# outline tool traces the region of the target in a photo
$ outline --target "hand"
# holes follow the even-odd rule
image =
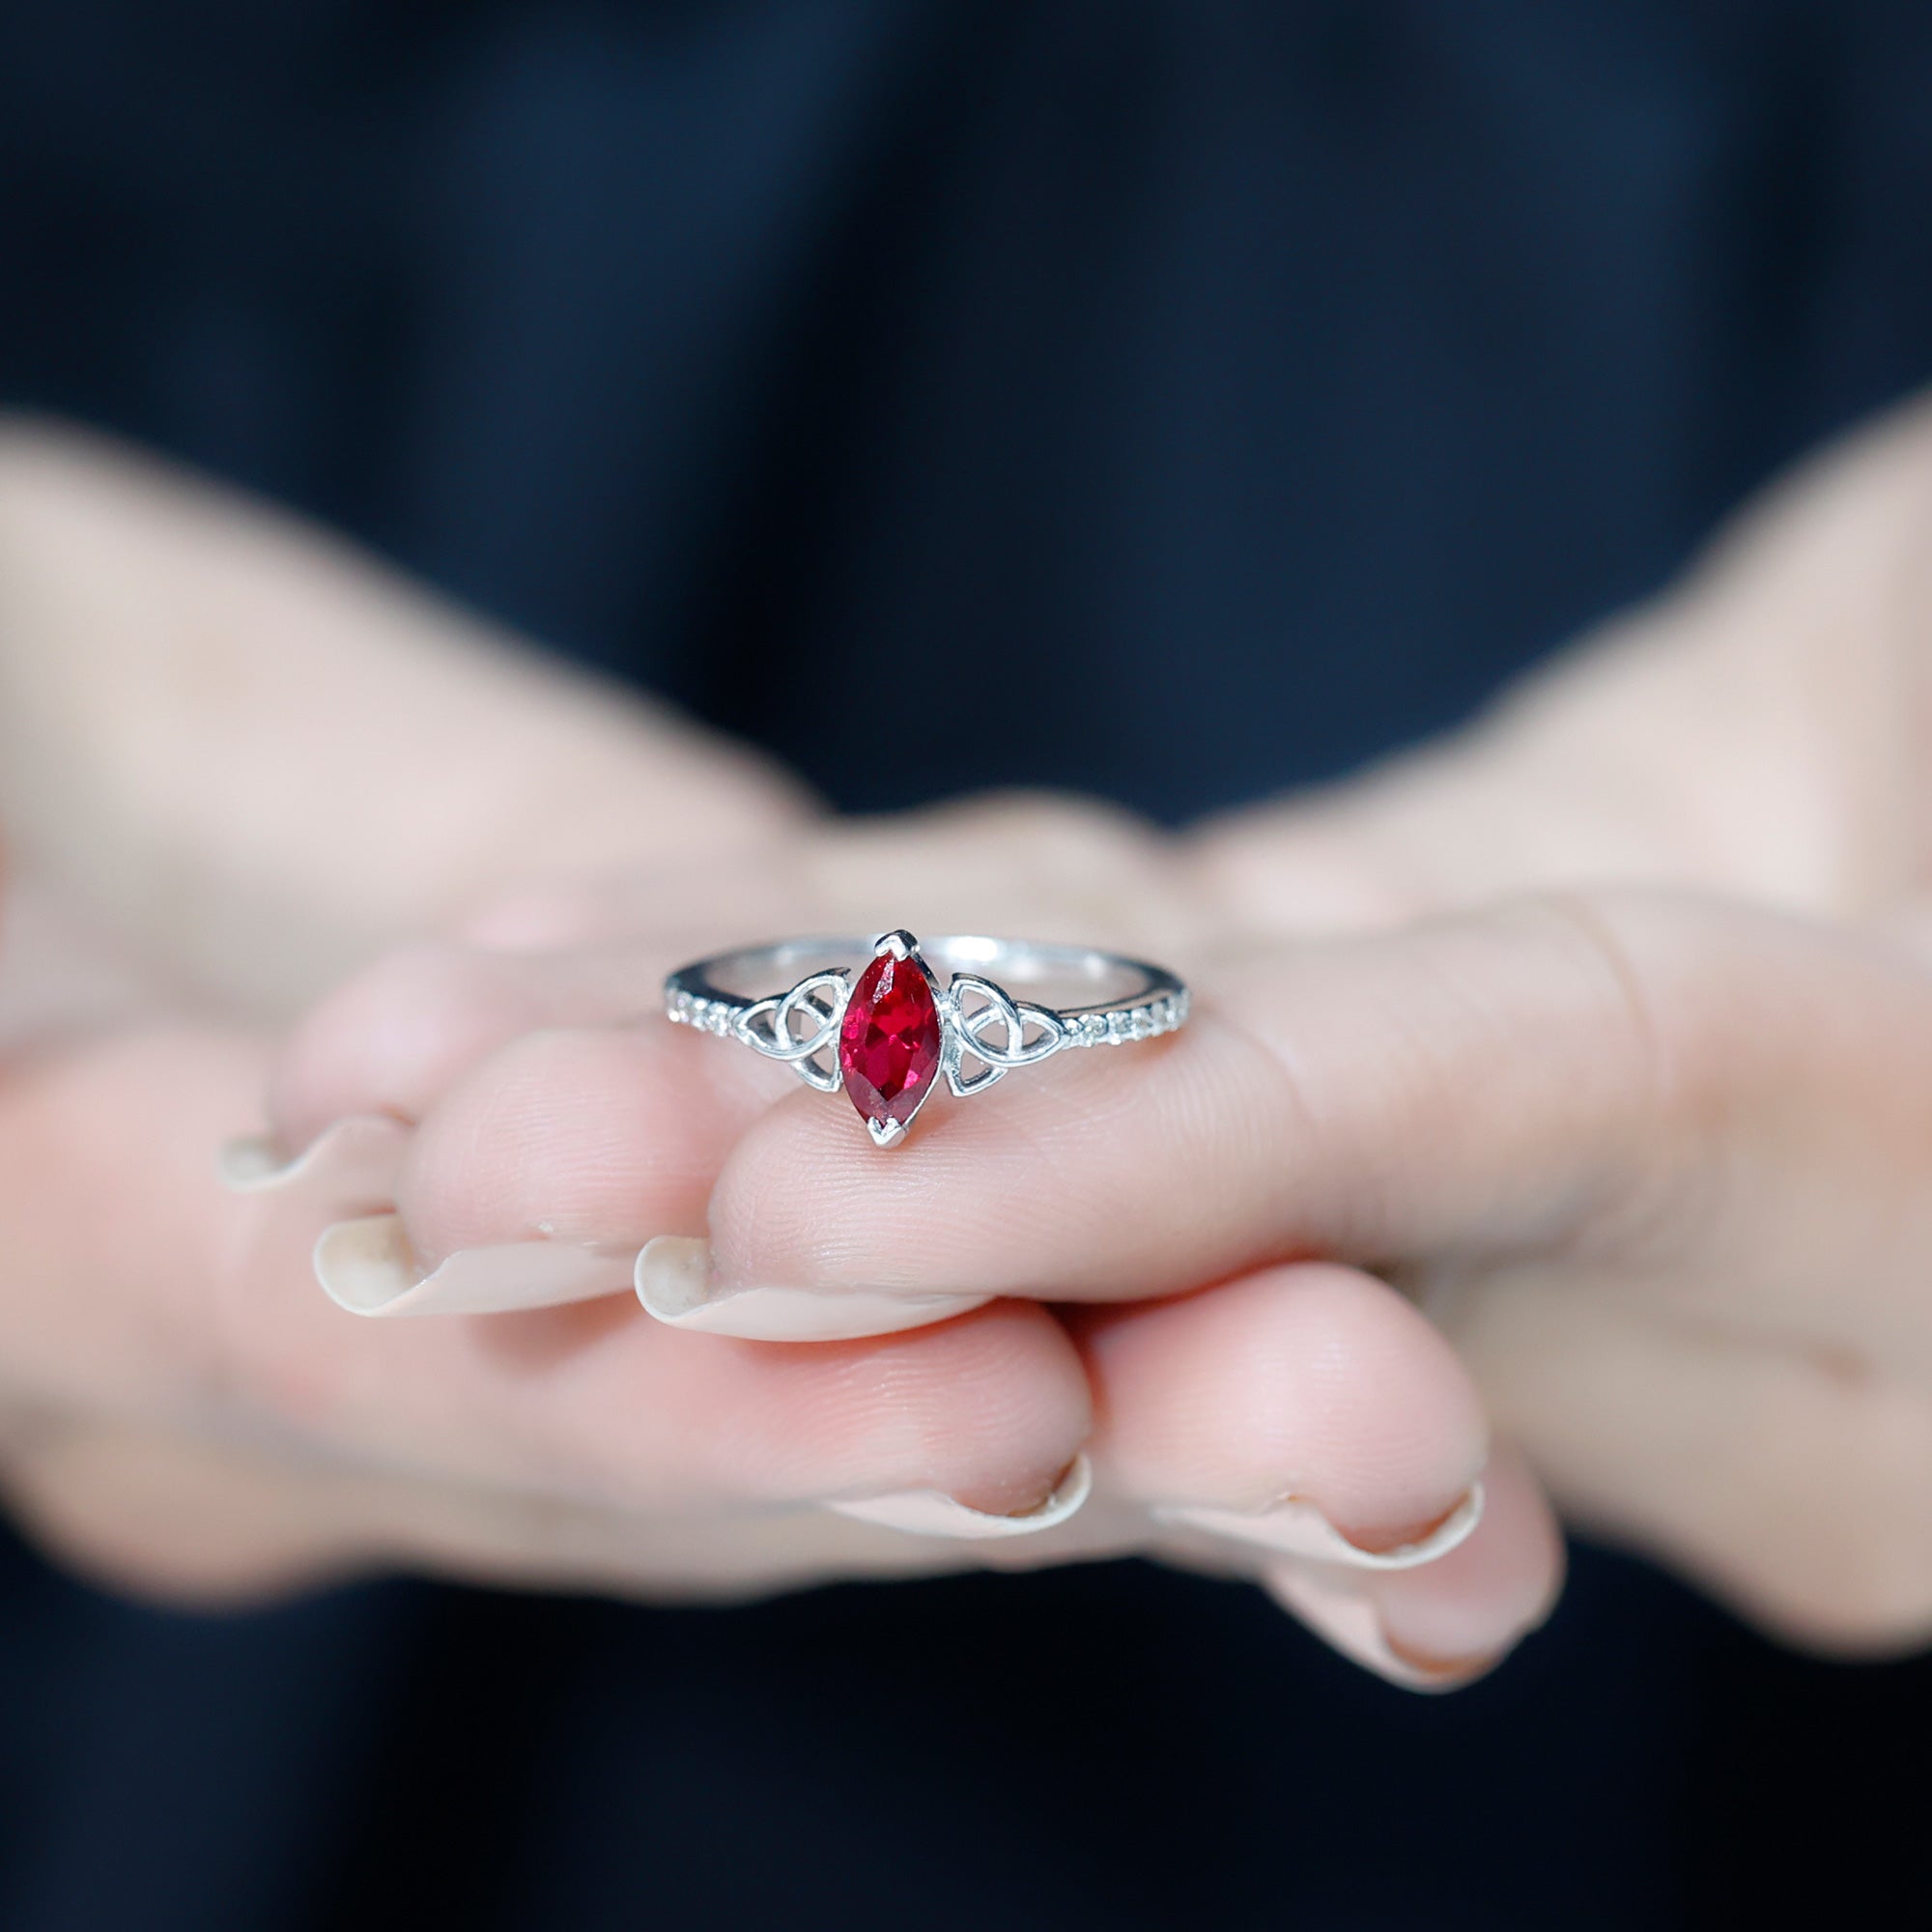
[[[12,1054],[0,1086],[0,1480],[26,1520],[83,1565],[146,1589],[242,1593],[377,1559],[553,1575],[644,1561],[623,1482],[607,1494],[589,1465],[628,1465],[625,1433],[598,1437],[576,1399],[518,1351],[515,1322],[426,1377],[409,1342],[346,1321],[313,1292],[304,1236],[270,1232],[254,1251],[212,1171],[212,1149],[257,1106],[270,1055],[237,1014],[282,1012],[376,942],[444,916],[526,871],[643,864],[671,851],[709,866],[787,836],[810,808],[758,762],[637,703],[536,667],[471,623],[282,521],[82,440],[18,427],[0,432],[0,799],[11,831],[0,1033]],[[879,1463],[913,1454],[935,1414],[1012,1399],[998,1317],[899,1377]],[[852,1374],[778,1358],[747,1373],[756,1414],[790,1425],[791,1466],[754,1480],[832,1483],[811,1452],[814,1416],[850,1409]],[[1084,1427],[1084,1392],[1070,1364],[1037,1363],[1039,1441],[1014,1453],[1064,1463]],[[776,1531],[769,1567],[817,1573],[836,1521],[789,1559]],[[723,1441],[710,1479],[728,1491],[742,1442]],[[442,1442],[443,1458],[410,1459],[411,1428]],[[918,1547],[892,1545],[867,1561],[918,1563]],[[573,1478],[543,1483],[546,1456]]]
[[[1309,944],[1214,975],[1194,1024],[1150,1055],[1078,1055],[1048,1083],[1009,1081],[884,1161],[865,1161],[819,1109],[781,1103],[740,1140],[721,1171],[708,1209],[714,1292],[777,1283],[826,1294],[981,1294],[1095,1304],[1075,1325],[1099,1388],[1115,1386],[1121,1362],[1171,1370],[1197,1347],[1246,1384],[1226,1313],[1324,1258],[1400,1278],[1437,1315],[1476,1371],[1493,1417],[1581,1521],[1670,1559],[1780,1632],[1822,1646],[1887,1646],[1919,1640],[1932,1611],[1932,1547],[1913,1502],[1932,1428],[1932,1353],[1919,1287],[1932,1251],[1923,1172],[1932,1133],[1932,978],[1898,945],[1694,897],[1580,893],[1536,898],[1382,936]],[[1119,1490],[1153,1506],[1205,1501],[1248,1510],[1303,1483],[1293,1463],[1240,1492],[1214,1493],[1205,1463],[1228,1447],[1201,1394],[1175,1404],[1151,1439],[1188,1452],[1164,1463],[1149,1453],[1147,1407],[1104,1401],[1094,1454]],[[1232,1440],[1278,1444],[1287,1422],[1252,1413]],[[1358,1346],[1346,1360],[1372,1388],[1379,1370]],[[772,1186],[779,1174],[821,1176],[816,1188]],[[1298,1603],[1305,1584],[1287,1570],[1276,1580]],[[1388,1383],[1387,1406],[1403,1415],[1408,1392]]]
[[[364,1315],[445,1318],[388,1325],[458,1350],[477,1310],[521,1307],[524,1322],[548,1365],[589,1389],[589,1360],[613,1354],[629,1366],[601,1398],[615,1404],[648,1380],[666,1438],[643,1443],[621,1409],[602,1419],[639,1498],[658,1566],[603,1581],[659,1588],[683,1541],[673,1517],[696,1445],[726,1442],[770,1484],[827,1481],[830,1467],[734,1405],[714,1378],[724,1362],[892,1349],[874,1373],[907,1378],[922,1339],[951,1347],[999,1314],[1012,1357],[1010,1402],[953,1417],[895,1496],[874,1465],[850,1460],[880,1423],[868,1410],[847,1412],[847,1472],[818,1501],[931,1535],[984,1536],[984,1512],[1037,1507],[1087,1429],[1056,1438],[1058,1461],[1036,1454],[1045,1364],[1072,1361],[1103,1415],[1094,1498],[1074,1521],[1011,1523],[1046,1533],[982,1548],[1003,1562],[1043,1562],[1101,1551],[1151,1550],[1226,1569],[1359,1577],[1314,1616],[1346,1648],[1404,1681],[1444,1685],[1480,1669],[1543,1609],[1555,1580],[1554,1532],[1530,1485],[1508,1457],[1490,1469],[1490,1511],[1465,1544],[1426,1568],[1470,1527],[1469,1492],[1486,1460],[1484,1422],[1454,1356],[1413,1309],[1378,1283],[1344,1268],[1294,1266],[1075,1339],[1039,1308],[981,1307],[989,1292],[863,1290],[775,1298],[741,1278],[696,1283],[719,1293],[691,1307],[692,1264],[733,1175],[753,1201],[858,1201],[873,1151],[843,1107],[802,1090],[782,1068],[661,1022],[654,989],[683,946],[624,929],[607,897],[586,896],[575,920],[561,895],[541,906],[542,950],[410,949],[328,997],[299,1027],[271,1086],[278,1144],[307,1151],[261,1199],[275,1223],[303,1233],[360,1204],[322,1236],[316,1263],[330,1294]],[[777,1488],[710,1498],[716,1536],[735,1535],[746,1575],[786,1580],[772,1556],[800,1548],[798,1531],[768,1504],[811,1493]],[[663,1328],[633,1316],[585,1329],[579,1311],[531,1305],[624,1293],[641,1249],[639,1281]],[[797,1168],[759,1170],[755,1154],[785,1122],[814,1134]],[[889,1167],[944,1139],[988,1098],[941,1114]],[[996,1212],[1000,1196],[968,1179],[960,1226]],[[526,903],[479,923],[531,936]],[[422,1430],[413,1453],[447,1457],[448,1432]],[[734,1338],[809,1335],[817,1346],[795,1350]],[[888,839],[872,834],[867,878],[892,864]],[[434,1388],[426,1351],[412,1372],[418,1387]],[[921,1339],[889,1331],[946,1317]],[[760,931],[789,923],[739,910]],[[1279,1502],[1250,1521],[1216,1518]],[[686,1550],[687,1580],[707,1580]]]
[[[1758,960],[1683,959],[1675,1010],[1692,1065],[1725,1053],[1739,1081],[1774,1082],[1767,1109],[1815,1077],[1821,1104],[1874,1134],[1873,1200],[1918,1154],[1909,1109],[1881,1148],[1854,1052],[1837,1067],[1790,1068],[1793,1027],[1811,1027],[1822,1058],[1846,1025],[1869,1025],[1864,1051],[1884,1057],[1887,1016],[1901,1028],[1889,1092],[1908,1067],[1918,1003],[1851,1012],[1853,971],[1911,975],[1885,940],[1918,943],[1927,931],[1923,856],[1932,556],[1932,407],[1919,401],[1804,468],[1746,517],[1689,584],[1554,664],[1479,726],[1319,799],[1261,808],[1208,829],[1200,840],[1204,874],[1242,923],[1274,934],[1395,920],[1515,892],[1667,879],[1862,927],[1872,958],[1805,956],[1791,931],[1771,931]],[[1916,1302],[1903,1225],[1843,1223],[1836,1251],[1800,1243],[1760,1275],[1728,1277],[1715,1333],[1694,1278],[1654,1276],[1610,1337],[1601,1298],[1565,1292],[1565,1269],[1441,1302],[1504,1426],[1521,1432],[1573,1514],[1701,1575],[1747,1612],[1817,1644],[1888,1647],[1923,1640],[1932,1605],[1910,1497],[1922,1382],[1912,1354],[1876,1343]],[[1790,1147],[1778,1215],[1836,1187],[1823,1120],[1811,1123],[1815,1166]],[[1783,971],[1789,985],[1755,1047],[1724,1030],[1731,974],[1741,999]],[[1754,1359],[1739,1333],[1776,1332]]]
[[[1906,1338],[1916,1295],[1919,967],[1888,929],[1921,930],[1923,645],[1932,418],[1906,413],[1783,490],[1688,588],[1546,675],[1490,724],[1319,802],[1257,810],[1202,836],[1200,871],[1227,923],[1265,952],[1268,934],[1376,923],[1532,887],[1545,897],[1363,952],[1283,953],[1208,980],[1240,1030],[1218,1077],[1181,1082],[1165,1116],[1122,1064],[1067,1067],[1055,1089],[1009,1083],[893,1168],[856,1167],[801,1106],[734,1151],[710,1206],[710,1279],[725,1307],[748,1283],[916,1293],[1156,1296],[1309,1251],[1375,1265],[1420,1286],[1470,1355],[1506,1435],[1521,1439],[1581,1520],[1678,1563],[1775,1628],[1821,1646],[1886,1647],[1921,1640],[1932,1614],[1932,1579],[1909,1502],[1925,1385]],[[1603,894],[1600,880],[1663,877],[1866,924],[1868,932],[1787,923],[1716,900]],[[1269,1114],[1233,1072],[1244,1049],[1256,1068],[1281,1062],[1304,1099]],[[832,1172],[819,1194],[761,1192],[761,1174]],[[1104,1422],[1095,1449],[1118,1488],[1134,1482]],[[1192,1066],[1213,1034],[1198,1028],[1164,1051]],[[1084,1338],[1137,1331],[1135,1312],[1099,1318]],[[1306,1573],[1289,1572],[1281,1587],[1309,1604]],[[1175,1315],[1225,1305],[1227,1286]],[[1099,1144],[1072,1122],[1115,1123]]]
[[[10,1037],[25,1048],[0,1091],[0,1220],[13,1264],[0,1313],[0,1476],[23,1520],[83,1566],[144,1590],[242,1596],[373,1563],[627,1589],[739,1588],[961,1561],[960,1545],[905,1540],[862,1520],[908,1490],[925,1527],[1032,1530],[1090,1427],[1087,1377],[1064,1331],[1037,1309],[991,1309],[935,1334],[789,1352],[670,1333],[617,1306],[384,1329],[349,1321],[313,1293],[306,1261],[313,1218],[271,1194],[243,1215],[215,1192],[207,1151],[266,1078],[265,1048],[246,1030],[207,1020],[208,1002],[277,1011],[341,954],[567,852],[587,867],[688,854],[691,817],[717,829],[717,846],[641,891],[699,918],[698,880],[749,909],[777,888],[824,907],[864,883],[911,917],[941,875],[948,909],[1048,934],[1058,929],[1167,951],[1191,917],[1156,842],[1111,813],[1009,800],[898,827],[824,835],[770,777],[642,712],[484,658],[463,625],[284,527],[86,448],[26,436],[0,453],[0,546],[12,556],[6,800],[21,839],[8,903]],[[392,1004],[430,1022],[398,1052],[291,1060],[277,1085],[288,1125],[359,1104],[357,1067],[388,1083],[377,1103],[449,1121],[435,1093],[498,1032],[652,989],[664,962],[631,959],[620,986],[579,950],[529,972],[499,953],[410,954],[317,1015],[311,1043]],[[1350,1483],[1380,1423],[1360,1401],[1309,1408],[1343,1519],[1369,1542],[1425,1533],[1464,1490],[1478,1434],[1454,1360],[1398,1302],[1347,1280],[1313,1282],[1275,1326],[1309,1340],[1384,1332],[1436,1403],[1447,1473],[1419,1457]],[[620,894],[550,889],[497,896],[474,931],[526,948],[629,922]],[[657,1199],[674,1198],[695,1127],[733,1096],[692,1065],[689,1114],[666,1112]],[[1039,1560],[1136,1539],[1082,1522],[1081,1541],[1027,1545]],[[487,1159],[440,1205],[475,1215]],[[607,1094],[624,1062],[597,1041]]]

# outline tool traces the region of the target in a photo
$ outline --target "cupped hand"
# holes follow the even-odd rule
[[[1507,1434],[1520,1437],[1580,1519],[1679,1564],[1776,1629],[1823,1646],[1886,1647],[1920,1640],[1932,1620],[1932,1578],[1910,1499],[1925,1408],[1915,1326],[1924,985],[1910,940],[1922,929],[1927,524],[1932,514],[1932,417],[1909,411],[1784,486],[1684,588],[1563,662],[1476,729],[1324,799],[1259,810],[1199,836],[1190,908],[1250,959],[1207,973],[1201,1022],[1163,1049],[1158,1082],[1131,1057],[1085,1056],[932,1125],[894,1167],[869,1162],[805,1095],[764,1114],[730,1151],[707,1207],[708,1246],[664,1249],[660,1304],[683,1321],[741,1327],[808,1294],[933,1315],[994,1295],[1151,1304],[1071,1322],[1104,1389],[1103,1337],[1153,1333],[1172,1361],[1191,1322],[1208,1332],[1260,1270],[1339,1259],[1410,1283],[1463,1346]],[[1135,1475],[1131,1427],[1103,1397],[1096,1451],[1107,1484],[1173,1519],[1173,1476]],[[1322,949],[1283,946],[1294,934],[1401,923],[1517,895],[1465,920]],[[1206,1386],[1179,1406],[1198,1445],[1203,1415],[1238,1415]],[[1274,1492],[1303,1497],[1323,1488],[1295,1470]],[[1283,1572],[1282,1589],[1308,1604],[1307,1572]],[[1247,1415],[1220,1439],[1265,1440]]]
[[[85,1567],[144,1590],[242,1595],[383,1563],[554,1585],[667,1592],[760,1588],[819,1577],[1188,1543],[1226,1566],[1236,1547],[1108,1500],[1056,1529],[1082,1497],[1094,1370],[1050,1314],[1012,1300],[924,1332],[781,1349],[655,1324],[627,1297],[441,1322],[355,1321],[314,1293],[308,1251],[319,1225],[347,1219],[332,1252],[365,1310],[460,1257],[532,1245],[602,1266],[653,1235],[696,1232],[724,1147],[770,1099],[769,1068],[721,1066],[655,1015],[657,978],[692,933],[919,918],[1183,952],[1200,917],[1165,847],[1120,815],[1065,803],[1008,799],[892,826],[830,828],[758,764],[625,701],[534,672],[496,640],[284,524],[83,445],[25,433],[0,450],[0,547],[10,558],[4,803],[15,859],[6,900],[8,1075],[0,1087],[0,1217],[11,1262],[0,1310],[0,1480],[24,1522]],[[1279,1532],[1376,1578],[1387,1604],[1347,1640],[1418,1681],[1453,1682],[1489,1654],[1456,1605],[1494,1590],[1495,1540],[1464,1502],[1483,1446],[1465,1378],[1429,1327],[1375,1283],[1333,1269],[1300,1272],[1221,1305],[1277,1350],[1283,1380],[1231,1378],[1212,1350],[1188,1370],[1209,1400],[1293,1414],[1316,1480]],[[279,1065],[236,1012],[276,1013],[384,934],[441,923],[460,908],[467,944],[405,951],[324,1003]],[[321,1150],[241,1203],[217,1188],[209,1151],[269,1088],[286,1145]],[[1106,1396],[1154,1428],[1185,1409],[1160,1359],[1118,1354]],[[1423,1394],[1390,1435],[1380,1402],[1332,1367],[1361,1349]],[[505,889],[557,860],[624,883]],[[1455,1545],[1418,1595],[1407,1564]]]
[[[1132,1301],[1024,1331],[1050,1353],[1070,1331],[1091,1394],[1101,1495],[1072,1525],[997,1548],[1043,1559],[1082,1548],[1260,1550],[1280,1592],[1347,1647],[1395,1673],[1441,1682],[1493,1653],[1546,1603],[1556,1571],[1547,1516],[1509,1455],[1498,1455],[1482,1527],[1450,1556],[1399,1568],[1470,1513],[1458,1507],[1483,1453],[1480,1412],[1434,1335],[1367,1267],[1424,1287],[1464,1343],[1512,1431],[1589,1519],[1674,1557],[1749,1608],[1820,1642],[1894,1642],[1915,1634],[1926,1606],[1914,1545],[1887,1542],[1885,1514],[1838,1509],[1830,1480],[1796,1496],[1754,1481],[1748,1403],[1695,1401],[1702,1511],[1662,1500],[1674,1435],[1657,1460],[1628,1453],[1645,1374],[1604,1378],[1595,1402],[1560,1402],[1566,1438],[1525,1389],[1558,1389],[1596,1338],[1548,1311],[1624,1309],[1633,1278],[1671,1283],[1662,1344],[1699,1391],[1735,1391],[1715,1364],[1782,1345],[1773,1307],[1828,1300],[1818,1287],[1830,1243],[1792,1241],[1780,1302],[1738,1289],[1701,1363],[1685,1337],[1756,1252],[1721,1218],[1662,1215],[1681,1239],[1662,1264],[1614,1215],[1594,1219],[1596,1189],[1693,1201],[1744,1175],[1742,1224],[1774,1206],[1848,1243],[1865,1312],[1897,1311],[1896,1255],[1866,1272],[1855,1243],[1890,1199],[1847,1194],[1829,1135],[1806,1139],[1781,1105],[1808,1123],[1870,1099],[1871,1052],[1808,1061],[1722,1023],[1739,1011],[1836,1014],[1847,1001],[1895,1029],[1917,1012],[1917,964],[1889,943],[1655,895],[1604,895],[1603,878],[1661,876],[1833,915],[1911,914],[1918,663],[1913,648],[1923,429],[1910,422],[1802,482],[1688,591],[1556,671],[1467,739],[1320,803],[1261,811],[1207,833],[1179,867],[1127,825],[1009,805],[910,830],[825,836],[822,828],[768,817],[724,865],[634,869],[628,890],[536,890],[498,901],[470,924],[478,955],[382,968],[317,1015],[275,1085],[288,1145],[369,1107],[422,1122],[406,1151],[367,1142],[334,1168],[389,1164],[380,1239],[337,1240],[344,1298],[388,1307],[440,1281],[475,1293],[451,1260],[503,1249],[580,1247],[605,1264],[646,1236],[659,1246],[660,1307],[685,1326],[756,1326],[759,1296],[921,1303],[949,1326],[900,1341],[851,1336],[802,1350],[912,1348],[1010,1314],[1013,1299]],[[534,1056],[524,1124],[609,1122],[643,1091],[595,1094],[588,1114],[553,1106],[584,1072],[541,1058],[578,1031],[648,1036],[629,987],[767,905],[762,930],[829,923],[864,927],[906,921],[1132,941],[1139,950],[1206,958],[1217,933],[1260,955],[1205,973],[1204,1020],[1188,1036],[1131,1055],[1084,1055],[939,1118],[895,1159],[859,1165],[864,1142],[830,1142],[837,1112],[731,1083],[772,1073],[682,1064],[655,1069],[675,1120],[633,1121],[608,1164],[614,1192],[651,1173],[658,1212],[572,1214],[515,1159],[519,1060]],[[1918,1400],[1838,1296],[1798,1360],[1836,1375],[1843,1405],[1794,1403],[1806,1468],[1877,1436],[1894,1444]],[[1526,906],[1349,948],[1279,951],[1280,935],[1556,887]],[[974,1517],[1023,1516],[1060,1472],[979,1466],[913,1471]],[[721,1572],[778,1577],[777,1524],[824,1521],[736,1496]],[[1632,1038],[1654,1035],[1708,1077],[1631,1102]],[[987,894],[870,907],[863,883],[891,880],[902,895],[972,858]],[[1301,1059],[1339,1038],[1336,1112],[1300,1117]],[[1908,1105],[1851,1164],[1863,1180],[1914,1144]],[[1273,1023],[1337,973],[1328,1027],[1283,1035]],[[682,1157],[706,1106],[724,1110],[708,1155]],[[581,1310],[507,1318],[551,1335],[587,1321]],[[1681,1131],[1684,1092],[1733,1136]],[[469,975],[457,998],[423,1000],[409,981]],[[1030,879],[1026,917],[1001,918],[1002,894]],[[837,1491],[834,1501],[867,1504],[891,1491]]]
[[[1932,800],[1932,402],[1918,399],[1804,466],[1745,513],[1686,583],[1553,662],[1475,726],[1323,795],[1257,807],[1197,835],[1200,888],[1257,941],[1397,923],[1510,895],[1662,881],[1836,923],[1836,932],[1746,926],[1710,905],[1638,916],[1653,938],[1674,925],[1664,995],[1641,976],[1629,983],[1664,1015],[1690,1067],[1729,1069],[1731,1128],[1788,1120],[1808,1094],[1817,1106],[1772,1160],[1724,1169],[1728,1140],[1713,1129],[1680,1185],[1738,1213],[1761,1212],[1760,1240],[1800,1220],[1788,1246],[1746,1251],[1742,1225],[1713,1228],[1704,1258],[1642,1264],[1642,1293],[1603,1293],[1636,1264],[1519,1263],[1437,1302],[1505,1426],[1520,1432],[1574,1515],[1686,1568],[1776,1629],[1825,1645],[1895,1647],[1925,1639],[1932,1608],[1916,1492],[1923,1381],[1916,1345],[1915,1203],[1925,1149],[1909,1084],[1922,1016],[1911,953],[1929,931],[1927,838]],[[1860,1144],[1870,1162],[1848,1181],[1840,1158]]]
[[[314,1290],[308,1229],[220,1189],[213,1150],[258,1112],[273,1058],[253,1018],[286,1013],[373,947],[490,897],[526,927],[543,907],[503,888],[522,875],[676,863],[697,873],[751,875],[816,815],[803,795],[755,759],[641,703],[573,678],[290,522],[81,438],[20,425],[0,429],[0,820],[9,834],[0,965],[0,1481],[25,1521],[83,1565],[137,1587],[221,1596],[382,1562],[542,1580],[730,1586],[930,1563],[928,1548],[791,1502],[934,1484],[995,1516],[1050,1491],[1087,1433],[1087,1392],[1071,1350],[1037,1311],[993,1311],[951,1336],[796,1356],[746,1349],[668,1358],[637,1310],[408,1331],[351,1321]],[[731,1508],[771,1518],[754,1552],[732,1534]],[[969,1463],[952,1446],[992,1436],[1003,1454]]]

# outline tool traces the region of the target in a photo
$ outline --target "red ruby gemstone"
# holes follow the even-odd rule
[[[862,1117],[882,1123],[889,1120],[906,1124],[923,1100],[940,1065],[942,1040],[940,1021],[928,980],[917,961],[881,953],[863,972],[851,993],[842,1021],[838,1056],[845,1091]]]

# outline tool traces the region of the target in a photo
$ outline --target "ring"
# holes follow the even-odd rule
[[[898,929],[873,939],[794,939],[716,955],[671,973],[664,985],[668,1019],[738,1041],[792,1068],[821,1093],[845,1092],[879,1148],[898,1145],[942,1075],[955,1097],[980,1094],[1013,1068],[1037,1064],[1062,1049],[1129,1043],[1175,1032],[1189,1016],[1189,989],[1167,970],[1093,948],[964,936],[921,940]],[[1016,1000],[991,973],[1030,991],[1058,993],[1064,1005]],[[750,990],[802,972],[782,993]]]

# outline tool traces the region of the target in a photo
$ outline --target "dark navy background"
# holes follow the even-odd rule
[[[1513,669],[1668,573],[1742,493],[1818,438],[1932,375],[1932,10],[1901,0],[659,0],[63,2],[0,8],[0,396],[127,431],[337,523],[498,615],[776,746],[843,805],[888,807],[973,783],[1046,781],[1096,788],[1172,819],[1336,771],[1462,714]],[[13,1931],[761,1926],[1477,1928],[1919,1922],[1932,1907],[1917,1803],[1932,1686],[1922,1665],[1850,1672],[1781,1657],[1636,1564],[1586,1551],[1556,1624],[1492,1684],[1435,1703],[1357,1679],[1245,1591],[1136,1568],[822,1593],[745,1610],[649,1612],[391,1584],[228,1621],[165,1617],[97,1598],[0,1546],[0,1927]],[[1004,668],[1019,674],[1016,710],[974,732],[940,728],[948,703]],[[816,676],[773,678],[801,650]]]

